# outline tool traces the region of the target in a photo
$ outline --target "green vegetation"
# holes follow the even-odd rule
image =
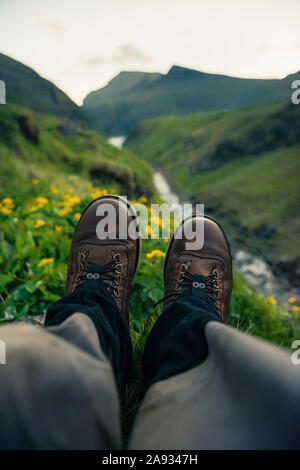
[[[88,184],[109,184],[117,191],[124,191],[130,197],[137,197],[144,194],[148,197],[153,195],[155,191],[152,182],[152,171],[148,165],[135,156],[125,150],[120,150],[112,146],[95,131],[87,130],[81,125],[70,121],[47,115],[38,114],[28,109],[12,105],[7,105],[0,108],[0,165],[1,177],[0,196],[18,195],[20,199],[30,191],[32,178],[36,178],[68,188],[72,186],[75,192],[80,195],[84,195]]]
[[[7,93],[7,102],[14,103],[19,105],[28,106],[37,111],[88,122],[89,120],[82,109],[75,104],[69,97],[49,81],[43,78],[32,69],[17,61],[5,55],[0,53],[0,79],[6,83]]]
[[[133,72],[122,72],[113,79],[103,88],[89,94],[84,101],[84,109],[92,117],[95,128],[108,135],[126,135],[139,121],[159,116],[174,115],[185,115],[191,113],[228,109],[240,106],[256,105],[290,99],[292,81],[300,78],[300,72],[280,80],[245,79],[220,75],[209,74],[177,66],[173,66],[166,75],[160,74]]]
[[[257,251],[274,259],[282,255],[297,256],[300,248],[299,235],[300,224],[299,207],[300,198],[299,189],[300,159],[300,107],[281,103],[272,105],[193,115],[182,117],[165,117],[142,122],[133,130],[125,146],[149,162],[164,170],[175,187],[195,202],[205,203],[207,212],[217,217],[231,237],[241,242],[252,251]],[[271,235],[263,233],[271,227]]]

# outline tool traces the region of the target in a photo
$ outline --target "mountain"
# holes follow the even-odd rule
[[[143,106],[141,97],[143,97],[152,86],[164,76],[158,73],[128,72],[121,72],[109,82],[107,86],[99,90],[90,93],[84,100],[83,109],[90,115],[97,130],[109,136],[127,134],[129,129],[140,119],[157,116],[157,113],[151,114],[151,103],[143,103],[148,109],[141,109]]]
[[[68,118],[87,122],[88,119],[84,111],[78,106],[63,92],[52,83],[41,76],[29,67],[5,55],[0,53],[0,79],[4,81],[6,85],[6,98],[8,103],[13,103],[29,107],[41,113],[46,113]]]
[[[90,93],[84,100],[84,104],[87,108],[91,108],[105,104],[110,104],[124,98],[129,95],[138,91],[141,93],[149,87],[160,78],[164,75],[157,73],[129,72],[122,72],[112,79],[107,86],[99,90]]]
[[[126,143],[127,148],[164,172],[176,189],[196,203],[204,203],[206,212],[217,217],[228,232],[231,238],[250,251],[259,253],[272,260],[281,260],[284,256],[291,276],[300,281],[299,239],[300,223],[299,207],[300,199],[299,183],[300,169],[300,106],[285,102],[276,104],[191,115],[184,117],[163,117],[141,122],[131,132]]]
[[[84,109],[91,114],[98,130],[108,135],[127,135],[138,121],[164,115],[183,115],[201,112],[228,109],[240,106],[253,106],[286,100],[290,98],[292,81],[300,78],[300,72],[290,75],[283,79],[248,79],[205,73],[177,66],[173,66],[167,74],[158,74],[135,72],[121,72],[103,88],[88,95],[84,101]]]

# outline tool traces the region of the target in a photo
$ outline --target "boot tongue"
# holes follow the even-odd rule
[[[206,297],[205,287],[206,285],[206,280],[205,276],[198,274],[194,274],[192,277],[192,295],[196,297]]]
[[[87,271],[86,278],[88,280],[99,280],[102,266],[93,263],[89,263],[87,267]]]
[[[102,286],[104,289],[107,294],[109,292],[110,282],[108,279],[103,279],[103,277],[101,277],[102,271],[102,266],[101,264],[89,263],[87,267],[86,278],[86,282],[89,286],[93,288]]]

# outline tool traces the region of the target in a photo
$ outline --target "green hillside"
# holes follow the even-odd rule
[[[300,244],[299,238],[300,222],[299,206],[300,200],[299,182],[300,170],[300,107],[284,103],[273,105],[194,115],[183,117],[167,117],[150,120],[140,123],[129,136],[126,147],[152,164],[162,169],[176,188],[195,202],[205,203],[207,212],[217,217],[227,230],[232,238],[244,244],[246,248],[275,260],[284,255],[298,259]]]
[[[300,71],[281,80],[275,79],[245,79],[213,74],[209,74],[177,66],[173,66],[167,74],[161,74],[130,72],[122,72],[109,82],[107,86],[88,95],[84,101],[84,109],[90,114],[97,129],[108,135],[127,135],[136,123],[142,120],[164,115],[183,115],[194,113],[226,109],[243,106],[253,106],[286,100],[290,98],[292,81],[300,78]]]
[[[41,76],[29,67],[5,55],[0,53],[0,79],[6,83],[7,102],[29,107],[39,112],[46,113],[81,121],[88,122],[89,120],[84,111],[78,106],[63,92],[52,83]]]
[[[112,146],[102,137],[97,132],[85,129],[81,124],[55,117],[37,113],[29,109],[14,105],[0,106],[0,172],[1,176],[0,197],[16,194],[20,197],[30,189],[34,177],[49,183],[59,183],[62,187],[73,186],[76,192],[82,192],[88,183],[96,185],[99,183],[113,185],[116,190],[121,190],[130,197],[137,197],[143,195],[152,196],[154,192],[152,181],[152,171],[149,166],[135,156],[124,150],[120,150]]]

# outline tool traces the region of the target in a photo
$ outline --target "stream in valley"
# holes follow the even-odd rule
[[[233,261],[238,270],[242,273],[251,285],[261,292],[275,297],[279,304],[287,306],[289,297],[298,297],[298,293],[296,289],[292,288],[286,281],[275,277],[269,265],[260,257],[252,254],[240,247],[232,250]],[[169,206],[176,205],[182,203],[178,195],[172,191],[169,184],[166,179],[161,173],[156,171],[154,175],[154,183],[160,195],[161,199],[165,201]],[[121,149],[126,137],[122,136],[118,136],[109,138],[109,142],[119,148]]]

